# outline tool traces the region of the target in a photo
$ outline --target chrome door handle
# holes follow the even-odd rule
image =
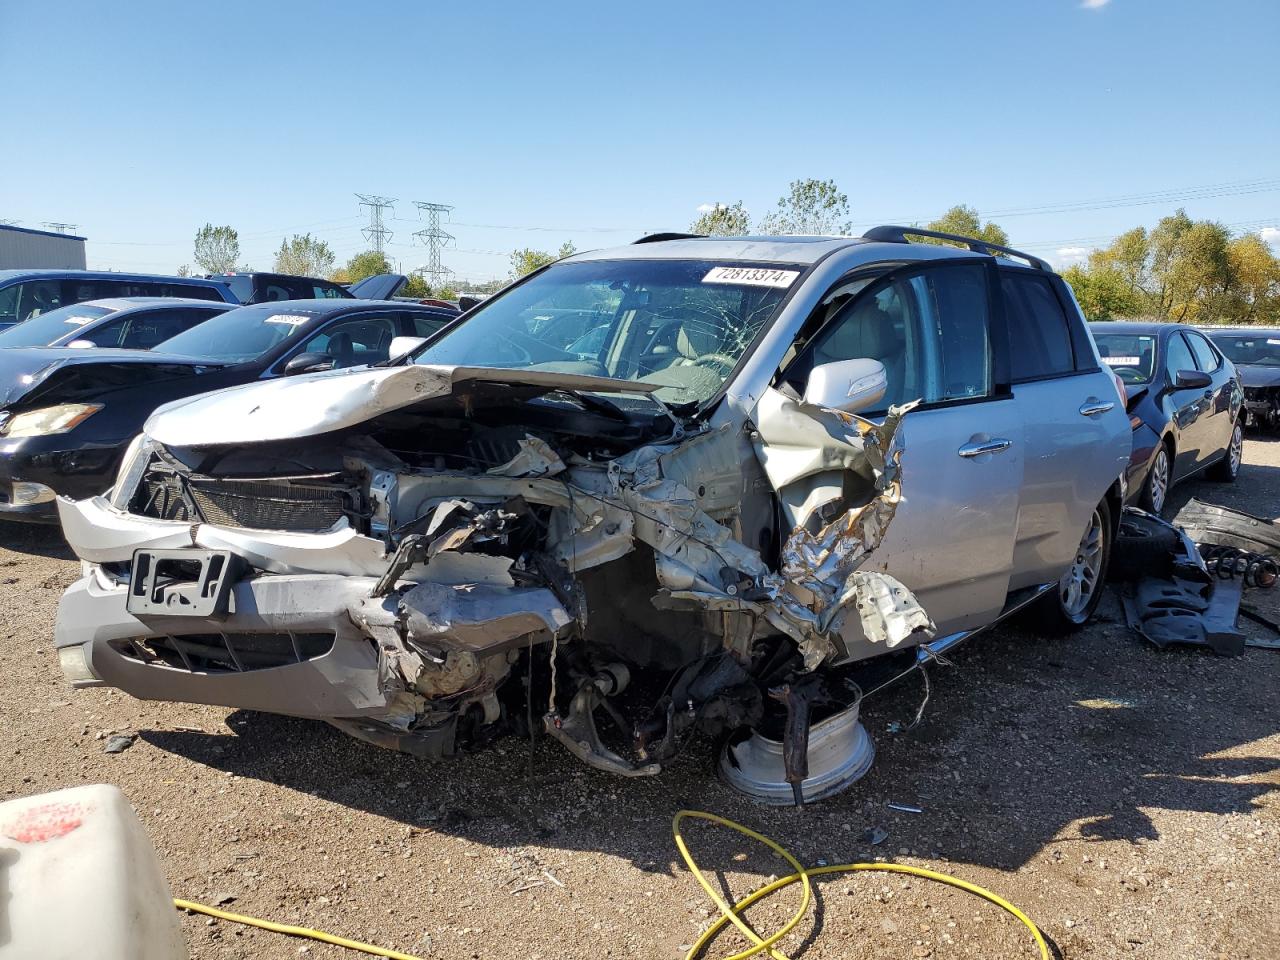
[[[965,458],[971,458],[987,454],[994,454],[1008,449],[1012,444],[1011,440],[1000,438],[993,438],[988,440],[968,443],[958,449],[958,455]]]
[[[1099,401],[1094,398],[1085,402],[1079,409],[1080,415],[1088,417],[1096,416],[1108,412],[1115,407],[1115,403],[1110,401]]]

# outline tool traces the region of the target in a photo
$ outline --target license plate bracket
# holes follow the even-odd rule
[[[219,618],[227,614],[231,586],[242,577],[245,567],[243,559],[228,550],[178,549],[139,549],[134,553],[126,605],[127,612],[137,615]]]

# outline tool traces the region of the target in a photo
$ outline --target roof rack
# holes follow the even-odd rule
[[[632,243],[637,244],[649,243],[683,239],[697,239],[708,237],[704,234],[676,232],[659,232],[643,236]]]
[[[948,241],[959,244],[972,251],[994,256],[1002,255],[1023,260],[1033,267],[1048,272],[1053,272],[1052,266],[1043,259],[1011,248],[964,236],[914,227],[886,225],[872,228],[863,234],[863,239],[870,241],[900,243],[910,243],[909,236],[919,236]]]

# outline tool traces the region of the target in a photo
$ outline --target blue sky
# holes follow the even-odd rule
[[[0,84],[4,105],[0,157],[0,219],[78,223],[93,266],[168,272],[190,261],[192,234],[206,220],[240,230],[244,261],[265,270],[284,235],[309,231],[331,243],[341,261],[364,248],[356,191],[396,197],[390,255],[407,270],[425,262],[425,250],[411,244],[418,200],[452,203],[454,244],[443,259],[463,278],[504,276],[513,247],[612,246],[648,231],[687,228],[701,203],[742,200],[754,215],[768,211],[795,177],[833,178],[849,196],[855,225],[928,220],[955,203],[968,203],[1004,225],[1015,244],[1062,261],[1136,224],[1148,224],[1177,208],[1280,239],[1280,5],[1273,0],[1006,0],[1002,2],[614,3],[187,3],[0,0]]]

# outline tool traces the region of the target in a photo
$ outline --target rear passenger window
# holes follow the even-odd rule
[[[1019,272],[1002,271],[1001,284],[1005,302],[1010,341],[1011,378],[1015,383],[1074,372],[1075,365],[1067,316],[1047,278]]]
[[[199,309],[182,309],[180,310],[156,310],[132,315],[129,319],[129,326],[121,346],[128,348],[143,349],[150,349],[193,326],[215,315],[215,311]]]
[[[437,316],[418,314],[410,314],[409,317],[413,331],[412,335],[419,337],[429,337],[443,327],[446,321],[442,318]]]
[[[1221,364],[1219,359],[1213,349],[1203,336],[1191,332],[1184,332],[1190,344],[1200,370],[1211,373],[1217,370]]]
[[[800,396],[815,365],[865,357],[881,361],[885,368],[889,386],[877,412],[917,399],[930,403],[990,397],[992,386],[986,271],[982,264],[935,265],[913,275],[888,277],[867,287],[840,306],[808,344],[799,345],[796,359],[788,366],[782,379]]]

